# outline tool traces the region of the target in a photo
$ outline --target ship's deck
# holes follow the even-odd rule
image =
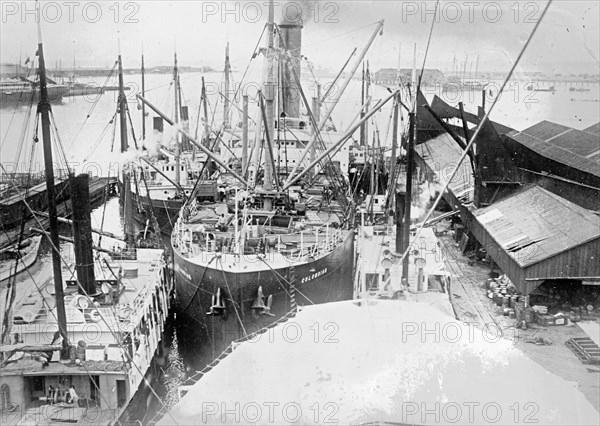
[[[327,211],[315,212],[310,211],[302,218],[301,225],[291,220],[289,228],[265,225],[248,225],[245,232],[239,227],[240,238],[246,248],[242,256],[234,241],[235,229],[233,225],[228,226],[226,231],[215,230],[217,217],[207,217],[200,223],[185,224],[175,227],[173,234],[174,249],[189,261],[195,264],[204,266],[208,265],[227,272],[247,272],[288,267],[293,264],[305,263],[326,255],[331,252],[348,237],[348,231],[340,229],[332,225],[342,223],[339,214]],[[208,233],[215,243],[208,243]],[[257,248],[266,243],[262,250]],[[261,211],[255,214],[261,217]],[[228,215],[235,221],[232,215]]]
[[[72,345],[81,340],[90,340],[91,333],[95,345],[103,347],[114,345],[118,347],[117,335],[122,332],[132,332],[150,306],[156,286],[160,285],[163,272],[162,250],[138,249],[136,261],[114,261],[105,259],[110,268],[103,262],[96,264],[95,276],[100,299],[104,299],[100,305],[92,306],[84,295],[78,295],[77,286],[65,285],[65,303],[68,332]],[[55,334],[58,330],[54,297],[54,285],[51,281],[39,291],[35,288],[29,288],[24,292],[24,287],[15,303],[11,336],[18,332],[20,339],[20,345],[50,345]],[[123,363],[121,357],[105,361],[102,355],[102,360],[93,358],[82,362],[82,366],[74,364],[66,366],[52,363],[42,368],[41,363],[24,359],[8,364],[2,368],[3,374],[30,371],[49,375],[57,368],[56,374],[77,374],[80,369],[85,375],[85,369],[90,368],[95,371],[122,371]],[[115,274],[122,274],[121,285],[113,294],[114,303],[108,303],[101,292],[100,282],[116,281]],[[76,273],[71,275],[67,270],[63,270],[64,281],[74,280]],[[1,349],[5,352],[12,350],[5,344]]]
[[[395,236],[396,226],[364,226],[359,232],[357,243],[358,253],[357,273],[362,275],[366,282],[363,288],[357,288],[358,293],[365,291],[374,296],[391,297],[394,293],[404,289],[401,283],[402,271],[401,255],[396,247]],[[444,263],[444,257],[438,240],[432,228],[423,228],[415,242],[414,238],[415,232],[411,232],[411,243],[409,252],[408,291],[404,292],[407,300],[430,303],[437,306],[449,315],[454,315],[448,294],[449,290],[448,286],[451,276]],[[419,271],[415,263],[417,259],[424,259],[425,263],[422,269],[423,287],[419,289]],[[388,273],[390,278],[389,286],[384,285],[384,277]]]

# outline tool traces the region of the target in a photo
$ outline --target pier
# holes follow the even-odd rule
[[[90,199],[90,205],[96,205],[102,201],[105,196],[106,190],[109,194],[114,194],[117,181],[116,177],[90,177],[89,183]],[[67,178],[56,179],[56,187],[61,189],[58,191],[60,201],[57,207],[58,217],[69,218],[72,212],[69,203],[66,202],[70,197]],[[22,210],[22,200],[20,195],[16,193],[1,202],[0,207],[0,211],[3,217],[15,214],[21,215]],[[11,222],[9,230],[4,225],[0,235],[0,248],[7,246],[13,242],[18,236],[20,232],[20,220]],[[24,228],[25,229],[24,236],[29,235],[32,227],[39,228],[40,224],[46,229],[49,227],[49,219],[45,217],[32,218],[30,212],[26,212],[28,218]],[[46,191],[38,185],[34,187],[30,188],[28,196],[42,200],[46,198]],[[44,207],[38,207],[30,201],[28,197],[28,203],[34,208],[41,211]],[[39,185],[45,186],[45,182]]]

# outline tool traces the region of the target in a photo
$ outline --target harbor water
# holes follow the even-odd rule
[[[52,108],[62,152],[58,151],[55,158],[64,158],[77,173],[84,172],[100,176],[116,176],[122,164],[135,156],[134,147],[126,154],[119,153],[118,126],[115,116],[117,92],[108,92],[101,96],[95,95],[67,98]],[[556,85],[556,92],[534,92],[526,89],[528,82],[516,81],[508,85],[491,118],[520,131],[545,119],[581,130],[596,123],[600,114],[600,84],[580,86],[591,90],[583,92],[571,91],[569,85]],[[153,385],[164,403],[170,404],[177,401],[180,387],[189,376],[213,360],[197,355],[211,352],[199,350],[188,333],[194,324],[179,324],[176,315],[171,315],[171,323],[167,328],[166,349],[158,360]],[[35,116],[35,104],[31,112],[26,105],[11,105],[0,108],[0,132],[2,139],[0,159],[7,172],[41,172],[43,168],[41,143],[34,142]],[[52,279],[52,265],[50,245],[43,241],[36,264],[16,277],[17,299],[36,285],[42,288]],[[103,206],[97,206],[92,213],[92,227],[123,236],[123,226],[118,199],[112,198]],[[146,77],[147,96],[169,116],[173,108],[171,78],[170,74],[153,74]],[[360,105],[360,81],[353,81],[333,115],[335,125],[340,129],[346,130]],[[196,131],[201,88],[201,74],[189,73],[181,76],[185,102],[189,107],[191,134]],[[468,111],[475,112],[482,101],[482,92],[459,92],[445,93],[432,87],[423,91],[429,100],[436,94],[453,106],[462,101]],[[125,83],[132,88],[128,92],[129,107],[138,145],[140,147],[141,116],[135,96],[139,91],[141,76],[127,74]],[[132,405],[131,420],[150,421],[158,404],[150,397]],[[390,107],[375,115],[377,126],[384,141],[389,143],[385,136],[389,135]],[[145,144],[154,146],[160,137],[152,133],[152,114],[146,119],[147,133]],[[220,122],[218,111],[222,110],[217,89],[210,96],[211,109],[217,110],[215,123]],[[219,87],[222,79],[221,73],[204,74],[209,87]],[[106,248],[112,248],[120,242],[104,237],[100,242],[95,235],[96,242]],[[0,285],[0,311],[4,312],[6,281]],[[64,242],[60,247],[65,258],[72,255],[72,245]],[[497,82],[486,94],[486,106],[492,102]],[[383,87],[375,87],[374,99],[379,99],[388,91]],[[166,144],[173,130],[166,129],[161,141]],[[61,225],[61,234],[71,236],[69,226]],[[92,84],[104,84],[105,78],[89,79]],[[130,136],[130,146],[136,145]],[[63,159],[58,168],[65,167]],[[165,238],[165,244],[170,245],[170,240]]]

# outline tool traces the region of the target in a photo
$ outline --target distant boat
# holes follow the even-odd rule
[[[30,266],[36,261],[42,236],[35,236],[24,240],[17,246],[11,246],[4,249],[0,250],[0,281],[3,281],[21,272]]]
[[[580,88],[570,87],[569,91],[574,92],[587,92],[591,90],[587,88]]]
[[[543,88],[539,87],[535,84],[530,84],[526,86],[526,89],[529,91],[542,92],[555,92],[556,90],[554,86],[550,86],[546,88]]]
[[[37,84],[29,80],[22,78],[18,79],[12,78],[10,79],[4,79],[0,80],[0,105],[19,103],[34,102],[38,102],[40,99],[40,91]],[[50,102],[60,102],[68,90],[66,86],[58,84],[49,81],[48,88],[48,96]]]

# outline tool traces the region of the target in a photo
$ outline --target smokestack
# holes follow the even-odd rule
[[[153,117],[153,130],[154,130],[159,133],[162,133],[164,129],[164,125],[163,120],[161,117]]]
[[[301,53],[302,43],[302,20],[300,16],[293,20],[288,19],[284,20],[279,26],[281,33],[281,47],[289,54],[292,67],[298,79],[301,79],[301,61],[302,57]],[[297,85],[293,74],[289,67],[285,66],[283,77],[283,110],[286,114],[288,118],[300,118],[300,89]]]
[[[82,294],[92,295],[96,294],[96,288],[92,247],[92,233],[89,196],[89,174],[82,174],[76,177],[74,174],[70,174],[70,181],[72,202],[73,218],[73,231],[75,250],[77,278],[80,284],[79,293]]]

